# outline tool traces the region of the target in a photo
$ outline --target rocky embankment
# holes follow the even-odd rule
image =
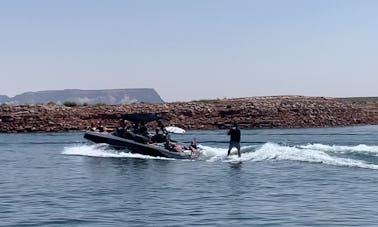
[[[54,132],[86,130],[100,122],[107,127],[117,127],[122,114],[139,112],[156,113],[163,117],[166,125],[174,125],[187,129],[222,129],[227,128],[234,122],[238,122],[241,128],[292,128],[344,126],[378,124],[378,101],[364,102],[357,102],[353,100],[316,97],[288,96],[276,96],[274,97],[260,97],[189,102],[154,104],[106,105],[69,107],[61,105],[0,105],[0,132],[6,133],[25,132]],[[153,122],[151,127],[155,126]]]

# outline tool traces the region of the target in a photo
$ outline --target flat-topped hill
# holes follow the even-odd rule
[[[97,125],[99,121],[106,127],[118,127],[122,113],[155,113],[162,116],[166,125],[175,125],[187,129],[222,129],[230,127],[233,122],[238,122],[241,128],[292,128],[327,127],[378,124],[378,102],[357,102],[335,98],[292,96],[274,96],[272,97],[258,97],[234,99],[210,100],[187,102],[152,104],[138,103],[126,105],[93,105],[69,107],[62,105],[0,105],[0,132],[52,132],[85,130]],[[156,126],[152,123],[151,127]]]
[[[15,96],[11,98],[7,96],[0,95],[0,103],[19,104],[45,104],[53,102],[54,103],[61,104],[65,102],[73,102],[81,104],[97,104],[99,103],[111,105],[118,104],[125,104],[142,102],[147,103],[163,103],[163,101],[159,95],[154,89],[150,88],[137,88],[133,89],[118,89],[96,90],[86,90],[74,89],[56,90],[32,92],[26,92],[22,94]]]

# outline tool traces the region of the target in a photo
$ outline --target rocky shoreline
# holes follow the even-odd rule
[[[155,104],[103,105],[69,107],[62,105],[0,105],[0,133],[49,132],[83,131],[101,122],[104,126],[114,128],[118,126],[122,113],[156,113],[163,117],[166,125],[174,125],[188,130],[203,129],[226,129],[234,122],[238,122],[241,128],[247,129],[264,128],[302,128],[348,126],[361,125],[378,125],[378,99],[348,99],[294,96],[273,96],[269,97],[259,97],[232,99],[212,100]],[[156,126],[152,123],[151,127]]]

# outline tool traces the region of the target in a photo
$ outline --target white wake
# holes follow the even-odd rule
[[[156,157],[145,155],[140,154],[132,153],[125,151],[118,151],[111,149],[106,145],[101,144],[97,144],[95,145],[80,145],[69,147],[65,147],[62,153],[63,154],[67,155],[84,156],[92,157],[113,158],[129,158],[150,159],[163,159],[170,160],[170,158],[158,157]]]
[[[323,164],[336,166],[378,169],[378,165],[355,157],[361,155],[368,159],[377,159],[378,155],[378,146],[359,145],[355,146],[343,146],[316,144],[312,144],[292,146],[281,145],[273,143],[266,143],[263,145],[254,145],[244,146],[241,148],[242,154],[240,159],[235,149],[232,149],[231,156],[227,157],[227,148],[221,148],[199,145],[202,150],[198,160],[210,162],[232,162],[236,161],[247,162],[258,162],[270,160],[277,160],[282,161],[284,160]],[[111,149],[106,145],[97,144],[95,145],[78,145],[64,148],[62,154],[93,157],[110,158],[127,158],[154,159],[175,160],[173,159],[158,157],[154,157],[146,155],[130,153],[126,151],[119,151]]]

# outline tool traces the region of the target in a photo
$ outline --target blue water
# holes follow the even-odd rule
[[[224,131],[191,131],[183,135],[175,135],[174,139],[188,142],[195,137],[203,150],[199,160],[194,161],[154,158],[110,149],[104,145],[87,144],[81,133],[15,134],[0,134],[0,226],[211,226],[377,226],[378,219],[378,126],[362,127],[318,129],[266,130],[242,130],[242,162],[235,162],[237,155],[226,158],[227,146],[227,137]]]

